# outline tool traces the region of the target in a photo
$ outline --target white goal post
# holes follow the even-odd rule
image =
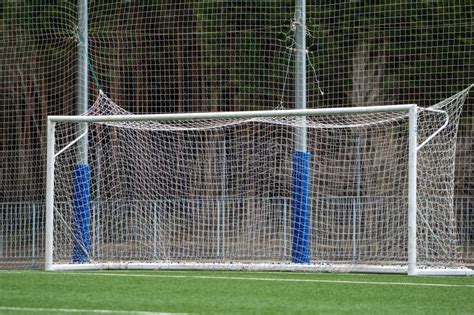
[[[102,94],[85,116],[48,116],[45,270],[60,270],[126,268],[290,270],[377,272],[449,275],[473,274],[471,270],[461,266],[457,254],[456,235],[449,211],[453,211],[451,189],[438,190],[450,181],[451,161],[445,158],[453,149],[451,143],[442,145],[457,127],[457,121],[451,121],[447,110],[442,108],[423,110],[414,105],[237,112],[137,115],[128,114]],[[295,131],[298,127],[308,130],[308,152],[294,152]],[[85,136],[88,140],[88,166],[77,165],[78,143]],[[424,148],[433,145],[429,153],[421,154]],[[443,170],[438,175],[429,172]]]

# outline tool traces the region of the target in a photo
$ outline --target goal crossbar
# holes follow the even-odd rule
[[[284,110],[250,111],[219,112],[199,113],[156,114],[132,115],[94,116],[48,116],[48,121],[53,122],[95,122],[99,123],[127,121],[133,122],[140,121],[169,121],[192,120],[227,119],[256,118],[268,117],[315,116],[346,114],[376,113],[387,112],[406,112],[411,108],[416,106],[416,104],[410,104],[406,105],[394,105],[378,106],[356,107],[334,108],[306,109]]]

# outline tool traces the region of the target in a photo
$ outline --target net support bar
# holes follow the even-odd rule
[[[88,109],[88,31],[88,0],[78,0],[79,15],[78,20],[79,43],[78,48],[78,86],[77,109],[78,116],[84,114]],[[80,146],[83,150],[78,151],[78,164],[86,164],[88,158],[87,154],[88,148],[88,139],[86,137],[80,139]],[[80,133],[87,132],[87,124],[85,123],[78,126]]]
[[[293,156],[292,195],[292,218],[293,232],[292,255],[292,262],[297,263],[310,263],[310,220],[309,197],[309,188],[308,184],[310,171],[309,166],[310,155],[307,151],[307,130],[305,125],[306,117],[299,117],[303,125],[296,130],[295,145],[295,152]],[[305,27],[306,11],[306,0],[296,0],[295,5],[295,88],[295,109],[306,109],[306,31]]]
[[[82,123],[78,125],[79,133],[85,135],[80,137],[78,140],[81,149],[77,151],[77,164],[74,170],[74,212],[75,218],[73,247],[72,252],[72,259],[74,263],[83,263],[88,261],[90,245],[90,171],[88,164],[88,150],[87,123]],[[78,55],[78,86],[77,111],[79,115],[87,112],[88,108],[88,16],[88,0],[78,0],[79,15],[78,16],[78,33],[79,38]]]
[[[292,202],[292,215],[293,231],[292,254],[292,263],[310,263],[310,208],[309,195],[310,161],[311,155],[306,152],[295,152],[293,157]]]
[[[296,0],[295,7],[296,5],[295,18],[295,96],[295,109],[306,109],[306,99],[307,95],[306,78],[306,31],[305,27],[306,13],[306,0]],[[306,152],[307,142],[307,128],[303,122],[302,126],[296,130],[295,149],[300,152]],[[305,121],[306,117],[301,117],[301,122]]]
[[[75,217],[74,236],[72,259],[74,263],[83,263],[89,261],[90,243],[90,167],[86,164],[79,164],[75,166],[74,175],[74,213]]]
[[[408,266],[407,271],[408,275],[416,275],[417,264],[416,232],[417,224],[416,220],[417,214],[417,106],[413,105],[409,111],[409,145],[408,178]]]
[[[47,126],[47,172],[46,181],[47,179],[46,188],[46,202],[45,247],[45,270],[49,271],[53,269],[53,240],[54,218],[54,176],[55,154],[54,155],[55,147],[55,127],[56,123],[48,119]]]

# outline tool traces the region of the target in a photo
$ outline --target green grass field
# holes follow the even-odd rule
[[[324,274],[311,273],[192,271],[116,271],[58,272],[54,273],[39,271],[0,271],[0,314],[139,314],[179,313],[208,314],[313,314],[317,313],[404,314],[434,313],[443,314],[474,314],[474,277],[413,277],[394,275]]]

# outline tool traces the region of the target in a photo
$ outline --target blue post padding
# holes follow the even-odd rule
[[[79,164],[75,166],[74,173],[74,215],[75,221],[73,229],[74,233],[72,259],[74,263],[80,263],[87,262],[90,250],[90,171],[90,167],[86,164]]]
[[[292,263],[310,263],[310,213],[309,190],[310,160],[312,154],[305,152],[295,152],[293,156],[292,192],[292,224],[293,230],[292,253]]]

